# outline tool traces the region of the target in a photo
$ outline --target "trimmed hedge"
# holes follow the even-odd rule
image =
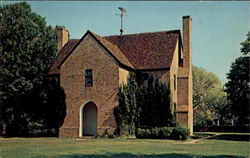
[[[153,128],[147,129],[137,128],[136,131],[136,138],[140,138],[157,139],[167,139],[182,140],[186,140],[190,134],[189,135],[189,130],[187,128],[180,126],[176,126],[178,127],[171,127]]]

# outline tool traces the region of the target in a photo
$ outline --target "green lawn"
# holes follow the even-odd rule
[[[145,140],[132,138],[100,139],[64,138],[0,138],[0,158],[37,158],[42,157],[59,158],[89,158],[93,157],[98,158],[108,157],[109,158],[118,157],[122,158],[123,157],[164,157],[169,158],[176,157],[180,158],[185,157],[191,158],[192,157],[197,158],[202,157],[213,158],[217,157],[221,158],[242,157],[249,157],[249,138],[250,134],[225,133],[221,133],[218,135],[213,135],[219,133],[196,133],[196,136],[186,141],[162,140],[153,140],[147,139]],[[206,136],[211,136],[215,136],[207,139],[200,139]]]

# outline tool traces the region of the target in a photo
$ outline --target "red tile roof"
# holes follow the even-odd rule
[[[73,49],[77,44],[79,40],[75,39],[72,39],[68,41],[60,51],[57,56],[52,65],[49,71],[49,74],[60,74],[60,70],[59,67],[60,65]]]
[[[117,36],[109,36],[104,38],[110,41],[110,42],[119,47],[126,57],[130,62],[136,69],[151,69],[166,68],[170,68],[172,61],[173,56],[177,41],[180,35],[180,31],[167,31],[163,32],[158,32],[146,33],[126,35],[122,36],[123,37]]]
[[[180,36],[180,30],[176,30],[174,31],[155,32],[147,33],[134,34],[119,36],[112,36],[102,37],[92,32],[88,31],[93,37],[97,39],[98,42],[103,45],[114,58],[121,64],[129,68],[142,70],[143,69],[155,69],[170,68],[172,61],[173,56],[177,41]],[[49,72],[51,74],[59,74],[60,72],[59,67],[70,54],[79,41],[80,40],[69,40],[68,42],[59,53]]]

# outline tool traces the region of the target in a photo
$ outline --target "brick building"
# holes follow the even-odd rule
[[[147,85],[149,77],[166,83],[169,85],[175,105],[175,110],[177,121],[181,124],[189,128],[190,132],[193,132],[192,86],[192,19],[188,16],[183,16],[183,40],[180,30],[176,30],[124,35],[120,36],[118,35],[102,37],[90,31],[86,32],[80,40],[68,39],[68,31],[64,28],[58,29],[58,45],[59,53],[51,68],[49,73],[60,79],[60,84],[64,89],[66,95],[67,113],[63,125],[60,129],[59,136],[64,137],[81,137],[87,135],[101,134],[105,130],[113,131],[116,127],[115,120],[113,114],[113,108],[118,105],[118,101],[117,94],[119,85],[127,82],[127,77],[130,71],[142,74],[142,79],[145,86]]]

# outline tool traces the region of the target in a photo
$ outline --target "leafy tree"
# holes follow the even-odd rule
[[[232,63],[230,71],[227,75],[228,82],[225,84],[226,88],[226,92],[228,93],[228,99],[230,103],[229,109],[230,109],[232,114],[238,119],[237,122],[238,125],[250,125],[250,110],[249,103],[250,105],[249,96],[249,85],[250,87],[249,78],[249,62],[250,58],[249,54],[250,46],[250,32],[248,32],[247,37],[245,41],[241,43],[242,46],[241,51],[244,55],[238,58]]]
[[[2,124],[4,124],[6,134],[11,135],[23,135],[23,132],[28,129],[29,121],[40,122],[44,128],[47,126],[44,119],[45,112],[53,107],[48,108],[50,91],[48,87],[46,87],[46,76],[52,61],[55,57],[56,53],[56,32],[51,26],[47,26],[44,18],[32,11],[30,5],[25,2],[10,4],[0,6],[0,53],[0,66],[1,70],[0,95],[2,114]]]
[[[250,32],[248,32],[247,37],[247,39],[243,42],[240,44],[242,45],[241,52],[245,55],[250,55],[249,52],[250,54]]]
[[[212,125],[213,124],[215,119],[219,119],[223,117],[222,112],[226,106],[227,105],[226,94],[223,90],[222,85],[220,81],[215,74],[207,71],[205,69],[194,66],[193,67],[193,98],[194,120],[194,125],[197,126],[202,125],[206,125],[206,123],[210,121]]]
[[[228,82],[226,84],[226,91],[228,94],[228,99],[230,102],[230,107],[231,111],[234,115],[234,116],[238,118],[238,125],[242,125],[247,124],[249,125],[250,118],[249,95],[249,85],[250,87],[249,78],[249,63],[250,57],[248,56],[244,56],[238,58],[232,63],[230,71],[227,75]]]

